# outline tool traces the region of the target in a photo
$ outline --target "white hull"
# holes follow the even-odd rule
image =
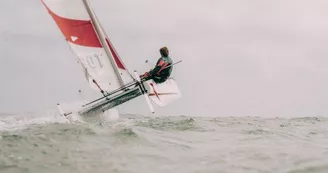
[[[160,84],[155,83],[151,80],[147,81],[142,84],[137,82],[132,83],[125,88],[121,88],[121,90],[117,90],[116,93],[113,93],[106,97],[103,97],[91,102],[87,103],[83,102],[77,103],[74,105],[63,107],[59,104],[58,108],[61,114],[62,115],[68,117],[77,116],[77,115],[83,119],[93,119],[98,116],[103,114],[108,110],[114,110],[116,106],[123,104],[139,96],[144,95],[148,98],[154,103],[158,106],[162,107],[170,104],[181,97],[181,93],[180,92],[178,86],[176,82],[172,77],[165,82]],[[151,109],[152,113],[154,111]]]

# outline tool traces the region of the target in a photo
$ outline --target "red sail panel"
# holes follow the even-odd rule
[[[65,36],[66,40],[72,43],[83,46],[94,47],[102,47],[92,24],[91,21],[83,20],[70,19],[61,17],[57,15],[48,8],[45,3],[44,3],[49,13],[53,18],[57,24],[64,36]]]
[[[106,41],[109,47],[114,59],[116,64],[117,64],[118,68],[125,70],[126,70],[126,69],[123,64],[120,60],[119,57],[114,48],[111,44],[109,40],[106,38]]]

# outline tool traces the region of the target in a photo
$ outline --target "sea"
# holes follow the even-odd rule
[[[185,115],[149,116],[126,114],[119,115],[116,119],[102,119],[91,123],[78,119],[69,119],[57,113],[31,113],[13,114],[1,113],[0,118],[0,173],[328,173],[328,118],[322,117],[281,118],[245,117],[220,117],[219,115],[192,117]]]

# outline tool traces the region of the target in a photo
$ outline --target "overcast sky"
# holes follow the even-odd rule
[[[297,116],[328,116],[328,86],[328,21],[327,0],[170,0],[163,1],[153,0],[127,0],[121,1],[91,0],[96,13],[121,57],[130,70],[144,71],[151,67],[143,62],[148,59],[155,63],[159,56],[158,49],[162,46],[166,46],[170,49],[172,60],[184,62],[175,67],[173,74],[180,86],[183,96],[180,100],[165,108],[157,108],[158,115],[174,115],[179,114],[195,116],[280,116],[284,117]],[[78,99],[77,90],[81,89],[88,93],[92,93],[79,66],[59,30],[39,0],[0,0],[0,22],[0,80],[0,112],[11,112],[34,111],[53,109],[58,101],[66,101]],[[123,113],[148,113],[148,109],[145,101],[142,97],[119,108]]]

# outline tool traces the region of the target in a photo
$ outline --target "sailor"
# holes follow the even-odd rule
[[[147,72],[140,76],[141,79],[144,80],[148,80],[153,79],[155,83],[162,83],[166,81],[170,76],[173,68],[171,59],[169,56],[169,51],[167,47],[161,47],[159,51],[161,55],[161,56],[158,60],[155,67],[151,70],[148,72]]]

